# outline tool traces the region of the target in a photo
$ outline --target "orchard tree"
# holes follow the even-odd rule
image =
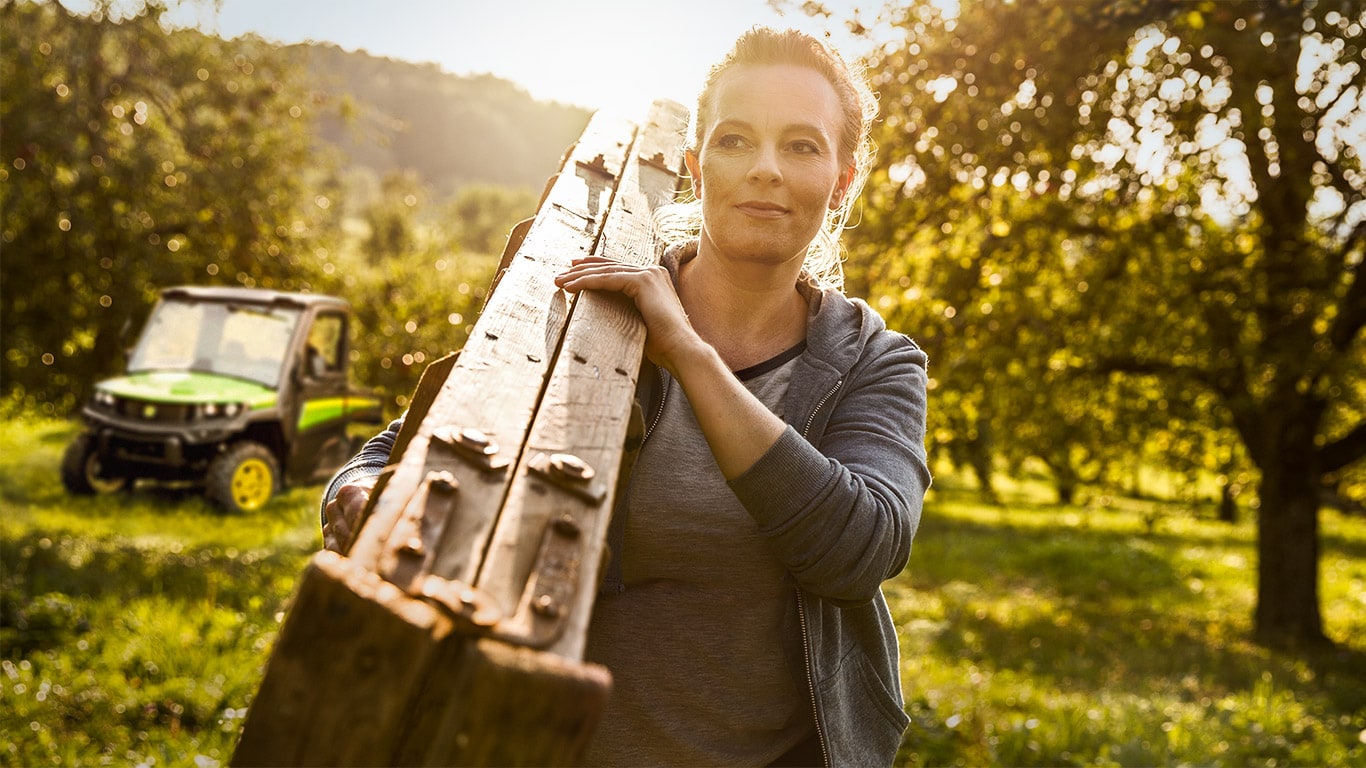
[[[380,265],[391,259],[407,254],[414,250],[419,235],[415,212],[427,194],[414,171],[393,171],[381,181],[379,197],[367,206],[362,216],[367,232],[361,246],[371,264]]]
[[[181,282],[302,289],[308,285],[305,273],[322,241],[329,200],[312,182],[326,178],[306,125],[315,105],[298,80],[299,72],[266,43],[252,39],[229,42],[192,31],[171,31],[163,26],[164,3],[100,3],[91,15],[76,15],[59,4],[0,0],[0,229],[5,271],[0,319],[4,332],[0,377],[9,400],[64,413],[77,403],[93,379],[113,371],[121,361],[121,332],[146,311],[160,287]]]
[[[891,11],[896,36],[873,51],[868,63],[881,102],[880,155],[863,208],[863,223],[850,234],[850,282],[929,348],[935,380],[932,439],[953,442],[990,437],[993,446],[1071,457],[1077,470],[1109,461],[1121,440],[1133,458],[1148,434],[1190,468],[1205,462],[1235,468],[1242,455],[1257,469],[1259,565],[1255,634],[1268,644],[1324,641],[1318,589],[1320,492],[1366,458],[1366,265],[1366,182],[1359,151],[1366,143],[1366,95],[1362,87],[1364,3],[1262,2],[916,0]]]
[[[442,220],[451,223],[455,230],[456,242],[465,251],[495,255],[501,254],[510,231],[518,222],[535,215],[538,203],[536,195],[527,189],[492,185],[472,185],[463,188],[455,195]]]
[[[405,408],[421,374],[429,363],[462,347],[485,299],[501,252],[501,242],[495,254],[472,250],[461,244],[467,223],[447,205],[432,205],[431,192],[413,173],[396,173],[385,178],[379,196],[360,213],[366,231],[357,235],[357,248],[344,248],[331,255],[314,285],[315,289],[348,297],[353,307],[354,326],[364,339],[352,349],[353,375],[380,392],[391,417]],[[516,222],[512,220],[506,223],[504,232]]]

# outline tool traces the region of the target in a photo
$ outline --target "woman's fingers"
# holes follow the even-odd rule
[[[555,278],[555,284],[566,291],[599,290],[618,292],[630,298],[643,318],[647,329],[646,354],[657,363],[671,370],[674,351],[694,344],[697,340],[677,295],[669,272],[662,267],[628,264],[598,257],[588,257],[573,261],[570,267]]]
[[[648,279],[653,268],[639,266],[596,257],[590,257],[574,261],[568,269],[556,276],[555,283],[558,287],[574,292],[586,289],[599,289],[620,290],[619,286],[625,286],[629,280]]]
[[[340,508],[336,498],[326,505],[325,510],[327,521],[322,530],[324,549],[344,554],[351,538],[350,528]]]
[[[585,290],[606,290],[620,292],[632,297],[649,323],[649,305],[659,301],[665,306],[678,303],[668,272],[661,267],[647,267],[619,262],[598,257],[590,257],[574,261],[568,269],[555,277],[555,284],[562,289],[573,292]]]
[[[328,522],[323,529],[324,548],[344,554],[355,534],[362,515],[377,479],[369,476],[341,486],[333,500],[328,503],[325,510]]]

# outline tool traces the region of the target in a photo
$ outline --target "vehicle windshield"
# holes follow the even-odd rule
[[[132,354],[128,368],[130,373],[159,370],[180,370],[213,373],[254,381],[270,387],[278,386],[289,345],[301,313],[298,308],[225,302],[196,301],[174,297],[163,299],[152,313]]]

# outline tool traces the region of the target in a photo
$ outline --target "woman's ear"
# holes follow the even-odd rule
[[[702,177],[699,158],[696,152],[692,150],[686,150],[684,160],[692,184],[693,194],[696,198],[700,199],[702,195]]]
[[[849,165],[842,171],[832,192],[829,203],[829,210],[837,210],[843,202],[845,197],[852,182],[855,172],[855,166]]]

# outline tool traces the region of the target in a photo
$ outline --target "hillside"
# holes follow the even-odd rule
[[[447,73],[434,64],[417,64],[343,50],[333,44],[290,45],[286,50],[302,58],[324,109],[318,122],[319,138],[345,153],[343,168],[349,184],[375,184],[391,172],[410,169],[441,198],[470,183],[525,187],[539,191],[568,146],[579,136],[591,113],[580,107],[536,100],[516,84],[490,75],[460,76]]]

